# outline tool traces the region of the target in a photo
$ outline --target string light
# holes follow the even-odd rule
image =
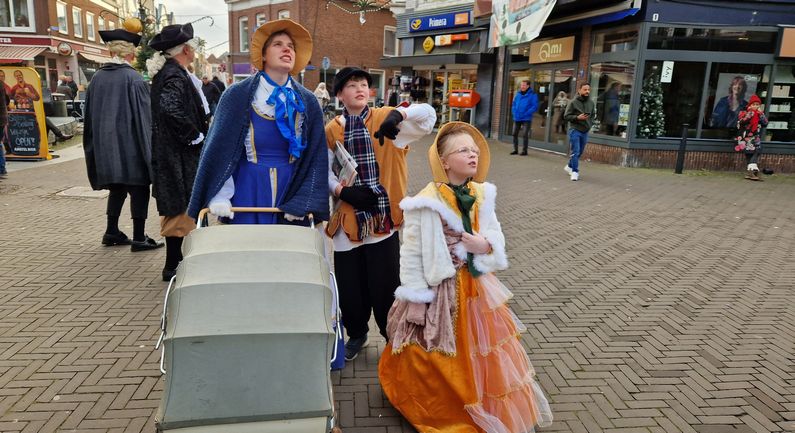
[[[378,12],[390,6],[392,0],[386,0],[382,2],[378,0],[355,0],[351,1],[352,5],[359,10],[351,10],[337,3],[338,0],[326,0],[326,9],[328,10],[330,4],[345,12],[352,15],[359,15],[359,20],[362,26],[366,23],[365,14],[367,13]]]

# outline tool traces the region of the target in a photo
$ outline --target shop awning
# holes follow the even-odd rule
[[[545,24],[544,33],[551,31],[557,32],[572,29],[578,29],[584,26],[589,26],[618,21],[629,16],[633,16],[640,11],[639,2],[636,0],[625,0],[624,2],[605,8],[584,12],[580,14],[568,16],[556,19],[549,19]]]
[[[451,54],[427,55],[405,56],[381,58],[380,65],[383,67],[391,67],[395,68],[404,66],[433,65],[480,64],[493,64],[496,56],[492,53],[453,53]]]
[[[6,45],[4,46],[0,46],[0,63],[15,63],[20,61],[35,60],[33,59],[44,51],[48,49],[48,47],[34,46]]]
[[[95,62],[101,64],[107,63],[112,59],[109,57],[93,54],[83,52],[79,52],[79,56],[89,61]]]

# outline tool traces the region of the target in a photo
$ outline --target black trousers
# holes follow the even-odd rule
[[[518,138],[521,127],[524,125],[523,146],[523,150],[526,152],[528,148],[528,144],[529,136],[531,129],[531,121],[515,121],[514,124],[513,138],[514,150],[518,152]]]
[[[106,214],[109,216],[119,217],[124,203],[128,194],[130,195],[130,201],[131,217],[134,219],[146,219],[148,215],[148,205],[150,197],[150,189],[149,185],[124,185],[119,184],[112,185],[108,188],[110,192],[108,197],[107,210]]]
[[[369,330],[368,324],[372,310],[381,335],[387,338],[386,327],[388,314],[394,299],[394,293],[399,284],[399,240],[398,233],[394,233],[389,238],[374,244],[365,244],[348,251],[334,253],[335,271],[339,289],[339,300],[343,321],[348,337],[356,339],[367,334]]]
[[[46,127],[48,131],[52,131],[56,137],[61,138],[59,137],[63,137],[63,134],[54,123],[49,118],[45,116],[45,121]]]
[[[754,151],[750,153],[749,152],[745,152],[746,162],[747,160],[746,164],[757,163],[759,158],[761,155],[761,148],[758,146],[756,146]]]

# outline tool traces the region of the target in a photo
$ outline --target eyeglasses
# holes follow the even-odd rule
[[[475,156],[479,156],[480,154],[480,150],[476,147],[465,146],[463,147],[462,147],[447,153],[446,155],[451,155],[455,154],[462,155],[466,155],[470,153],[474,154]]]

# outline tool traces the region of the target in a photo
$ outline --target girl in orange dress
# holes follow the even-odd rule
[[[442,127],[428,153],[434,178],[420,193],[401,202],[405,217],[401,250],[401,285],[395,293],[396,299],[389,313],[387,330],[389,341],[379,363],[379,379],[389,400],[418,431],[425,433],[533,433],[536,426],[549,426],[553,420],[549,405],[535,378],[535,373],[518,337],[525,329],[506,304],[513,295],[491,272],[507,268],[504,237],[495,213],[496,186],[484,182],[489,166],[488,144],[478,130],[466,123],[452,122]]]

